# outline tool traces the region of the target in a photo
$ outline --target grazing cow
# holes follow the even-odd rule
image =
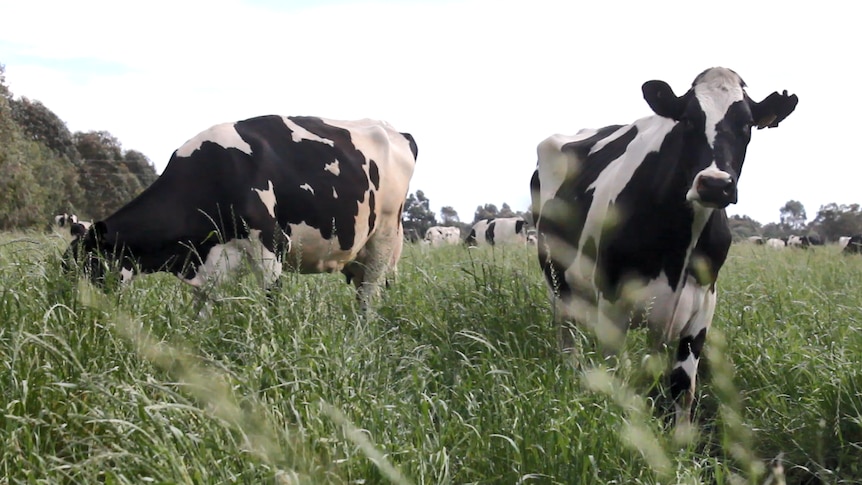
[[[758,104],[747,95],[741,77],[727,68],[711,68],[699,74],[686,94],[677,97],[665,81],[648,81],[643,86],[643,96],[655,114],[629,124],[582,130],[573,136],[553,135],[538,145],[538,165],[531,182],[533,216],[537,228],[539,260],[552,294],[563,349],[571,351],[575,340],[568,323],[583,324],[593,329],[606,350],[618,349],[630,324],[647,323],[665,343],[678,338],[676,359],[669,377],[678,423],[688,422],[695,388],[696,370],[715,308],[717,275],[728,253],[732,238],[724,208],[737,200],[737,185],[752,128],[775,127],[795,109],[798,97],[775,92]]]
[[[809,239],[805,236],[789,236],[786,242],[787,247],[793,247],[806,249],[809,247],[810,243]]]
[[[87,231],[92,223],[88,221],[78,221],[70,224],[70,234],[74,237],[83,236]]]
[[[785,247],[786,243],[783,239],[779,238],[769,238],[766,242],[766,246],[767,246],[774,249],[780,249]]]
[[[435,247],[452,244],[458,244],[460,241],[460,229],[456,227],[444,226],[433,226],[427,230],[424,238],[424,242],[429,244],[433,247]]]
[[[843,254],[862,254],[862,234],[858,234],[848,238],[846,244],[842,249]]]
[[[764,245],[765,242],[763,237],[757,236],[752,236],[747,238],[747,242],[757,245]]]
[[[78,217],[74,214],[62,213],[54,216],[54,221],[55,225],[62,228],[78,222]]]
[[[526,221],[520,217],[511,217],[509,218],[492,218],[481,220],[474,225],[465,241],[467,245],[473,247],[485,244],[491,245],[520,243],[521,244],[527,244],[527,232]]]
[[[276,283],[282,271],[282,261],[301,273],[342,271],[356,287],[363,309],[377,292],[385,272],[396,267],[403,245],[402,212],[418,149],[411,134],[397,132],[387,123],[373,120],[337,121],[314,117],[286,117],[271,115],[213,126],[183,144],[173,154],[162,175],[139,196],[108,217],[93,224],[85,235],[72,241],[66,256],[84,262],[92,280],[104,280],[104,266],[99,262],[98,253],[114,263],[125,281],[135,272],[169,272],[197,288],[218,281],[246,258],[267,288]]]

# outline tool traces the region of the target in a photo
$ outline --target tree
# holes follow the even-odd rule
[[[403,213],[403,224],[405,232],[415,231],[420,237],[424,235],[428,228],[437,225],[436,216],[434,212],[430,210],[430,201],[421,190],[417,190],[414,194],[409,194],[405,202]]]
[[[0,229],[8,229],[43,226],[49,219],[51,212],[69,191],[66,188],[65,168],[55,153],[42,143],[32,139],[15,121],[12,107],[15,102],[12,98],[12,93],[5,84],[5,68],[0,64]]]
[[[809,229],[817,232],[820,236],[828,241],[836,241],[842,236],[847,236],[862,233],[862,211],[859,204],[851,204],[847,205],[843,204],[830,203],[825,205],[821,206],[815,218],[809,226]]]
[[[137,179],[142,188],[149,187],[158,177],[154,164],[141,152],[134,150],[127,150],[123,157],[123,162],[127,168]]]
[[[780,223],[791,231],[800,231],[805,228],[807,217],[803,204],[801,202],[794,200],[789,200],[780,210]]]
[[[119,141],[107,131],[92,131],[84,133],[77,132],[72,136],[83,161],[80,168],[80,185],[86,196],[82,213],[94,219],[101,219],[114,212],[141,192],[144,188],[136,175],[131,172],[125,162]]]
[[[453,207],[449,206],[445,206],[441,208],[440,213],[443,225],[452,226],[459,225],[460,221],[457,211]]]
[[[474,214],[473,224],[481,220],[486,219],[498,217],[499,212],[495,204],[486,204],[483,206],[478,206]]]
[[[29,139],[43,144],[53,151],[59,156],[64,158],[70,163],[76,165],[80,164],[80,157],[71,134],[66,125],[56,114],[46,107],[38,100],[32,101],[25,97],[16,100],[12,99],[10,104],[12,117]]]
[[[728,222],[734,241],[740,241],[752,236],[762,236],[762,225],[758,222],[745,215],[733,215],[728,218]]]

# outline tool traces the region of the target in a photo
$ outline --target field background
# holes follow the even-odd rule
[[[606,362],[588,353],[579,358],[579,369],[557,351],[556,336],[534,248],[405,248],[397,281],[387,290],[371,319],[358,318],[352,292],[340,275],[286,276],[271,305],[253,277],[246,276],[220,288],[209,317],[199,319],[190,288],[167,274],[144,276],[116,292],[95,292],[62,276],[58,259],[68,240],[56,235],[0,234],[0,483],[483,483],[715,483],[763,483],[769,460],[782,452],[787,483],[862,483],[862,257],[842,256],[837,247],[777,251],[749,245],[735,245],[719,280],[719,303],[700,375],[695,432],[680,437],[666,424],[669,404],[660,374],[668,363],[664,355],[651,355],[645,331],[631,331],[621,356]]]

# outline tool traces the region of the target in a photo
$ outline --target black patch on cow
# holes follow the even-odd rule
[[[671,395],[674,401],[678,401],[679,397],[684,393],[688,392],[691,388],[692,381],[690,377],[683,368],[677,367],[671,371],[669,378]]]
[[[720,270],[727,257],[732,241],[732,236],[727,219],[726,212],[722,210],[717,210],[712,213],[703,230],[691,256],[687,272],[693,276],[700,285],[705,286],[709,285],[713,290]]]
[[[368,234],[370,235],[373,231],[375,227],[376,220],[375,199],[375,191],[369,191],[369,197],[368,204],[370,211],[368,221]]]
[[[418,157],[418,147],[413,137],[410,133],[402,132],[401,134],[408,142],[415,161]]]
[[[525,221],[523,220],[517,220],[515,224],[515,233],[520,235],[523,231],[525,225]]]
[[[476,232],[474,227],[470,232],[465,240],[465,244],[469,246],[475,246],[477,245]]]
[[[678,345],[676,356],[676,362],[682,362],[687,360],[690,355],[693,354],[695,359],[700,359],[705,342],[708,329],[704,328],[695,336],[686,336],[681,339]]]
[[[375,190],[379,190],[380,179],[378,167],[377,163],[373,160],[369,160],[369,178],[374,187]]]
[[[488,225],[487,230],[486,228],[485,234],[486,242],[490,245],[495,245],[495,240],[494,242],[495,236],[494,237],[496,221],[491,221]]]
[[[851,236],[847,244],[844,248],[842,252],[844,254],[862,254],[862,234]]]
[[[637,134],[638,130],[633,126],[620,136],[595,153],[589,154],[592,147],[599,141],[617,131],[621,126],[615,125],[600,129],[595,135],[577,142],[568,143],[563,146],[563,151],[572,151],[578,158],[576,166],[567,167],[567,176],[557,191],[555,197],[546,201],[542,207],[540,217],[535,219],[541,227],[541,232],[553,236],[574,246],[579,244],[584,223],[592,202],[593,191],[589,187],[607,167],[611,162],[620,157]],[[573,264],[575,255],[574,251],[555,252],[550,248],[556,265],[567,268]],[[534,200],[538,200],[539,184],[537,171],[531,182]]]

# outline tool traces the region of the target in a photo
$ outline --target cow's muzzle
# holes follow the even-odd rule
[[[733,179],[725,174],[715,176],[713,175],[702,174],[697,177],[694,189],[694,193],[695,197],[688,197],[705,206],[722,209],[737,202],[737,189],[736,184]]]

